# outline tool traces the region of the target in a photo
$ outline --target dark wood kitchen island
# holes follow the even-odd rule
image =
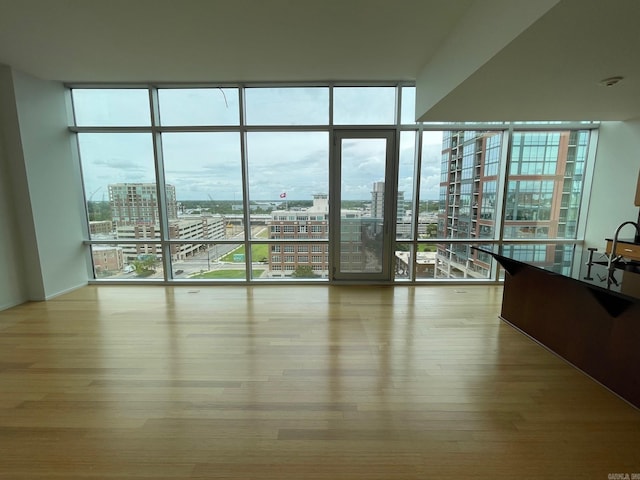
[[[636,407],[640,409],[640,287],[640,265],[636,262],[618,262],[610,278],[604,255],[598,253],[586,252],[585,259],[591,254],[591,261],[585,260],[579,273],[573,277],[559,274],[539,267],[478,248],[494,257],[506,271],[501,315],[502,319],[552,351]]]

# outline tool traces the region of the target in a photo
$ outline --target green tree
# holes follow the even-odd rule
[[[299,265],[292,274],[292,277],[299,278],[314,278],[318,275],[315,275],[310,265]]]
[[[87,201],[87,208],[90,221],[97,221],[112,220],[111,210],[109,202],[105,201]]]
[[[437,228],[438,228],[437,224],[435,224],[431,223],[433,224],[428,224],[426,227],[426,236],[431,238],[432,237],[437,237]]]
[[[132,262],[135,268],[136,276],[141,277],[147,277],[151,275],[156,272],[155,268],[158,263],[158,258],[154,255],[142,255],[137,259]]]

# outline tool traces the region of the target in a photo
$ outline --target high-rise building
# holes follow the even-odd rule
[[[381,181],[379,182],[374,182],[371,194],[371,217],[376,218],[383,218],[384,214],[384,197],[385,183]]]
[[[159,223],[159,215],[156,186],[155,183],[120,183],[118,184],[110,184],[108,187],[110,204],[112,219],[118,226],[126,225],[147,224],[153,225]],[[166,185],[165,191],[166,195],[167,214],[169,220],[176,219],[178,210],[175,188],[173,185]]]
[[[373,183],[371,194],[371,218],[383,218],[384,214],[384,200],[385,182],[381,181]],[[396,216],[399,223],[405,215],[405,205],[404,192],[400,190],[397,194]]]
[[[554,238],[574,238],[581,195],[588,132],[581,131],[529,132],[514,132],[510,155],[502,239],[507,240]],[[501,132],[454,131],[443,134],[442,161],[442,180],[440,184],[440,209],[438,217],[438,237],[456,239],[492,239],[498,236],[496,220],[501,214],[497,210],[497,189],[501,150]],[[490,264],[486,255],[471,250],[468,243],[440,243],[438,247],[435,277],[486,277]],[[504,252],[515,258],[553,268],[560,271],[570,264],[564,245],[515,243],[503,245]]]
[[[154,255],[159,257],[162,252],[160,244],[160,226],[156,187],[154,183],[122,183],[108,185],[110,204],[113,222],[116,226],[115,233],[118,240],[134,239],[139,240],[145,239],[156,240],[157,243],[147,243],[123,244],[122,248],[125,261],[130,262],[142,255]],[[211,240],[225,237],[225,225],[222,217],[218,215],[182,216],[178,219],[178,204],[174,185],[166,185],[166,190],[169,237],[176,240]],[[171,245],[172,259],[184,259],[207,249],[206,244],[198,243],[183,243]]]

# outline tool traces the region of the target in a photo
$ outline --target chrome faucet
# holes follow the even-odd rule
[[[608,259],[608,269],[607,288],[610,287],[612,282],[616,283],[613,276],[613,272],[615,268],[615,264],[616,252],[618,240],[619,233],[622,228],[627,225],[630,224],[634,226],[636,230],[636,237],[640,235],[640,222],[627,221],[619,225],[616,230],[614,235],[612,244],[611,248],[611,252]]]

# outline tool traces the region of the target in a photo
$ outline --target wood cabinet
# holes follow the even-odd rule
[[[630,241],[618,240],[616,247],[615,255],[621,256],[632,260],[636,260],[640,261],[640,244]],[[608,255],[611,254],[613,239],[606,239],[606,252]]]

